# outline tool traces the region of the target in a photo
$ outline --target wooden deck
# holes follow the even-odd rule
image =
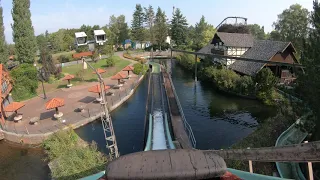
[[[174,136],[175,140],[179,142],[181,147],[184,149],[192,149],[192,145],[185,130],[182,118],[181,117],[178,106],[176,100],[174,96],[174,93],[167,73],[166,73],[164,69],[162,72],[163,75],[165,88],[168,99],[169,106],[171,119],[172,123]]]

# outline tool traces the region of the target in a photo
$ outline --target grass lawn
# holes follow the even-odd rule
[[[105,78],[112,76],[131,63],[132,62],[122,59],[118,56],[114,56],[111,58],[113,58],[115,62],[115,66],[113,67],[106,67],[106,59],[102,59],[95,63],[91,62],[90,64],[95,68],[101,68],[106,70],[107,72],[102,74],[102,77]],[[93,69],[92,71],[88,65],[87,71],[86,69],[83,74],[84,81],[80,81],[80,79],[76,77],[70,82],[74,85],[78,85],[87,82],[99,81],[97,79],[97,75],[92,73]],[[63,88],[66,87],[67,81],[63,81],[60,79],[61,80],[57,80],[52,83],[51,84],[47,83],[44,84],[46,92],[51,92],[59,88]],[[62,68],[62,73],[66,75],[67,74],[71,74],[76,76],[77,72],[78,72],[83,69],[82,68],[82,64],[78,64],[74,65],[68,66]],[[40,82],[39,85],[37,92],[40,94],[42,93],[42,87]]]

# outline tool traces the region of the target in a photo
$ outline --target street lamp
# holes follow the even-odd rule
[[[36,63],[34,63],[34,66],[37,70],[38,81],[39,79],[41,82],[43,91],[44,99],[48,99],[47,98],[45,91],[44,85],[43,81],[44,81],[42,68],[38,68]]]

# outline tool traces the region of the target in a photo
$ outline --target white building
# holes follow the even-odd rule
[[[75,39],[77,46],[86,45],[87,45],[87,36],[85,32],[76,32],[75,35],[76,39]]]
[[[104,31],[105,30],[94,30],[94,34],[95,42],[100,45],[102,45],[107,41],[106,34]]]

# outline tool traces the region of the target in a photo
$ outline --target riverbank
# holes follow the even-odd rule
[[[58,130],[71,128],[76,129],[97,119],[100,117],[100,103],[94,103],[96,95],[88,92],[88,88],[96,84],[97,83],[88,83],[88,84],[67,89],[62,89],[58,91],[48,94],[48,99],[55,97],[65,98],[65,107],[59,108],[64,114],[62,121],[53,120],[52,118],[55,111],[47,111],[43,108],[46,101],[39,97],[37,97],[26,102],[26,106],[21,109],[21,111],[25,117],[23,121],[19,123],[15,123],[11,121],[7,121],[4,130],[0,130],[0,133],[3,133],[5,140],[12,142],[24,144],[40,144],[45,139],[53,133],[58,131]],[[108,107],[110,111],[113,111],[130,98],[144,77],[144,75],[137,76],[132,74],[132,76],[121,89],[114,90],[114,96],[107,96]],[[39,116],[40,118],[38,125],[30,125],[28,119]],[[117,82],[108,78],[104,80],[107,85],[117,84],[115,83]],[[77,111],[80,105],[85,106],[84,111],[82,112]]]

